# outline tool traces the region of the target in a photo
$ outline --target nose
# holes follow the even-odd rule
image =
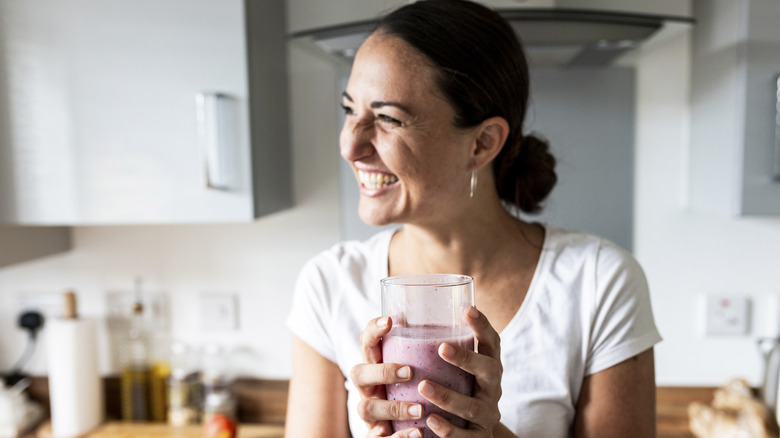
[[[373,125],[370,121],[359,119],[355,117],[348,117],[345,121],[340,134],[340,152],[342,157],[347,161],[357,161],[369,157],[375,153],[375,149],[373,143],[374,132]]]

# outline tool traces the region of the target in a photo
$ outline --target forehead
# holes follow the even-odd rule
[[[436,68],[432,61],[403,40],[397,37],[378,34],[373,34],[363,44],[356,55],[350,77],[348,88],[361,87],[361,91],[374,91],[384,93],[383,98],[398,98],[416,96],[424,96],[429,97],[437,94],[436,76],[437,72]]]

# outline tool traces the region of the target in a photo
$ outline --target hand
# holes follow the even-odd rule
[[[454,438],[467,437],[493,437],[493,428],[499,425],[500,415],[498,404],[501,394],[501,379],[503,370],[500,357],[500,338],[485,316],[474,307],[470,307],[465,318],[474,332],[478,347],[478,353],[447,343],[441,344],[438,351],[442,359],[474,375],[475,383],[473,395],[469,397],[427,380],[420,383],[418,390],[422,396],[441,408],[471,422],[470,428],[466,430],[455,427],[439,415],[432,414],[427,417],[427,426],[440,437]]]
[[[371,320],[363,331],[360,341],[365,363],[354,366],[351,371],[351,378],[361,395],[361,400],[358,406],[358,413],[368,427],[370,437],[421,438],[421,431],[415,427],[394,433],[390,420],[414,420],[422,417],[422,406],[416,403],[386,400],[385,385],[407,381],[411,379],[411,368],[406,365],[382,363],[381,339],[389,332],[393,321],[388,317],[382,317]]]

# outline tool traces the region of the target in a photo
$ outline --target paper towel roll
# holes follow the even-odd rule
[[[53,436],[57,438],[68,438],[82,435],[98,426],[103,421],[103,399],[102,382],[98,367],[96,327],[93,321],[73,318],[60,318],[49,321],[47,325],[47,333],[50,403]]]

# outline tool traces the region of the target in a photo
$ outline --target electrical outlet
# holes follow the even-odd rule
[[[18,309],[20,314],[27,311],[38,311],[46,318],[55,318],[64,315],[64,293],[44,292],[19,292],[17,296]]]
[[[709,336],[726,335],[748,335],[750,326],[750,301],[748,297],[741,297],[717,295],[707,295],[705,302],[705,334]]]
[[[209,293],[200,295],[200,314],[201,328],[205,331],[233,331],[238,329],[238,299],[236,295],[232,294],[223,294]]]

